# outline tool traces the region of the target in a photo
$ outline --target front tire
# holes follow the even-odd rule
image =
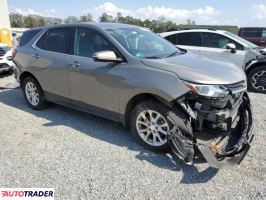
[[[259,67],[254,68],[256,69],[251,70],[247,77],[248,83],[248,91],[259,93],[266,93],[266,66],[263,66]]]
[[[42,89],[38,82],[32,77],[27,77],[23,80],[22,85],[23,93],[27,103],[32,109],[37,110],[41,110],[46,108],[47,104],[46,100],[45,102],[45,97]]]
[[[167,138],[169,131],[172,127],[171,122],[166,118],[167,114],[170,110],[165,106],[155,101],[143,101],[136,105],[132,111],[130,117],[130,130],[137,142],[153,151],[160,152],[164,152],[169,150],[170,148]]]

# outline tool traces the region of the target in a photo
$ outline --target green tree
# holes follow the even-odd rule
[[[64,21],[60,18],[50,17],[46,17],[45,20],[46,25],[58,24],[62,24],[63,22]]]
[[[77,17],[73,16],[71,16],[67,17],[64,21],[64,23],[74,23],[79,21]]]
[[[108,13],[104,13],[99,17],[99,21],[102,22],[113,22],[114,20],[112,16],[107,14]]]
[[[121,12],[118,12],[116,18],[115,17],[115,22],[120,23],[125,23],[125,18],[123,17]]]
[[[82,22],[92,22],[93,20],[93,19],[91,14],[86,14],[88,15],[84,15],[80,16],[79,21]]]
[[[25,27],[24,21],[24,17],[20,14],[16,13],[10,13],[9,17],[10,17],[11,28],[12,27],[22,28]]]
[[[237,34],[239,30],[237,26],[205,25],[196,25],[196,22],[190,19],[186,20],[185,24],[181,24],[177,25],[177,24],[171,21],[167,20],[163,17],[158,18],[158,20],[140,19],[129,16],[123,16],[122,13],[117,13],[116,17],[114,18],[106,13],[103,13],[99,18],[99,22],[115,22],[129,24],[136,25],[148,28],[157,33],[172,30],[191,28],[195,28],[216,29],[223,30],[231,32]],[[25,28],[31,28],[33,27],[54,24],[61,24],[62,22],[67,23],[72,23],[80,21],[83,22],[88,22],[93,21],[92,15],[88,14],[87,15],[83,15],[78,18],[74,16],[69,16],[64,20],[59,18],[49,17],[45,17],[37,15],[30,15],[24,16],[20,14],[16,13],[10,13],[10,19],[12,27]]]
[[[24,20],[24,21],[26,28],[30,28],[35,27],[36,23],[36,20],[34,19],[34,15],[29,15],[25,17]]]

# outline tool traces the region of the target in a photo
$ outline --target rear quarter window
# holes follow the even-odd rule
[[[28,31],[24,32],[20,39],[19,46],[23,46],[27,44],[32,38],[38,34],[41,30],[39,29],[40,30],[36,30]]]

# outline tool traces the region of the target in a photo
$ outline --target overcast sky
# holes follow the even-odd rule
[[[8,0],[9,8],[10,12],[17,12],[24,15],[29,14],[38,14],[46,16],[60,17],[64,18],[68,16],[80,16],[90,12],[95,20],[98,20],[99,16],[104,12],[109,14],[115,16],[117,12],[121,12],[124,16],[128,15],[142,19],[157,19],[162,16],[177,23],[185,23],[188,18],[196,21],[197,24],[210,24],[227,25],[250,26],[266,26],[266,0],[111,0],[107,1],[101,0],[42,0],[29,0],[25,1],[17,0]]]

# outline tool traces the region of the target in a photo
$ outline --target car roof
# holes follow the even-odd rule
[[[266,27],[242,27],[239,29],[265,29]]]
[[[135,27],[136,28],[140,28],[137,26],[126,24],[119,23],[101,22],[78,22],[76,23],[59,24],[44,26],[40,27],[36,27],[28,30],[26,31],[38,30],[43,29],[60,28],[68,27],[73,26],[84,26],[93,27],[101,29],[110,29],[127,28],[131,28]]]
[[[186,30],[182,30],[174,31],[159,33],[160,36],[165,37],[178,33],[182,33],[193,32],[203,32],[218,33],[222,33],[226,32],[222,30],[218,30],[204,29],[190,29]]]

